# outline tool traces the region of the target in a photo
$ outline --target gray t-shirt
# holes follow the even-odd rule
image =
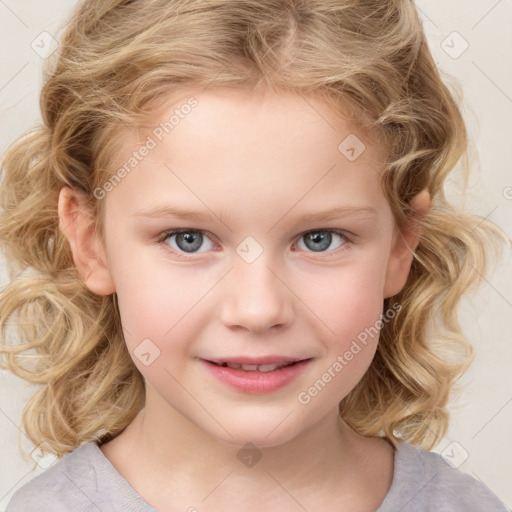
[[[116,470],[94,442],[89,442],[68,454],[43,473],[34,478],[14,493],[5,512],[159,512],[144,500]],[[511,512],[483,483],[451,466],[439,454],[427,451],[399,439],[395,459],[395,465],[392,485],[384,500],[376,512]]]

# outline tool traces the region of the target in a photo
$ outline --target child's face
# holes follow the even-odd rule
[[[395,237],[393,215],[378,183],[382,155],[351,126],[328,115],[328,107],[317,98],[286,95],[206,92],[196,94],[193,108],[182,108],[190,95],[166,108],[154,125],[167,121],[177,109],[173,130],[134,131],[122,137],[116,171],[137,151],[141,161],[106,195],[106,252],[111,279],[117,293],[127,347],[147,383],[146,415],[162,426],[188,422],[217,439],[237,446],[249,441],[259,446],[271,446],[288,441],[318,423],[335,417],[338,403],[360,381],[372,361],[378,340],[374,332],[383,309],[383,299],[398,292],[405,282],[411,260],[401,237]],[[276,363],[307,360],[287,370],[249,372],[219,367],[208,361],[241,361]],[[146,216],[140,212],[162,207],[198,212],[205,218],[184,219],[164,213]],[[309,215],[325,213],[338,208],[342,210],[329,220],[304,220]],[[175,235],[159,242],[167,231],[174,229],[197,230],[184,236]],[[367,145],[358,157],[360,150],[353,133]],[[145,158],[138,149],[142,142],[149,148]],[[341,234],[320,232],[340,229]]]

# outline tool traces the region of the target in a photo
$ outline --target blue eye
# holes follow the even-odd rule
[[[211,238],[206,235],[204,231],[191,229],[181,229],[179,230],[172,230],[164,233],[158,241],[166,245],[175,253],[179,256],[212,250],[213,244]],[[344,232],[336,229],[321,229],[306,232],[299,237],[298,241],[304,239],[307,252],[326,253],[332,252],[345,245],[350,241]],[[338,246],[331,250],[327,250],[333,242],[333,236],[340,239]],[[210,240],[210,246],[203,250],[199,251],[205,240]]]
[[[164,243],[169,239],[175,238],[173,250],[182,251],[186,253],[195,253],[198,248],[202,245],[204,239],[210,240],[207,236],[204,236],[202,231],[182,229],[183,230],[175,230],[165,233],[165,237],[160,240]]]
[[[333,235],[341,239],[343,241],[337,246],[340,247],[345,244],[348,240],[344,233],[338,230],[327,230],[310,231],[302,235],[298,240],[304,239],[306,247],[314,252],[325,252],[325,249],[329,248],[333,241]]]

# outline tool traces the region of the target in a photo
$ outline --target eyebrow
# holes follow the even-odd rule
[[[342,206],[319,212],[310,212],[286,221],[285,224],[322,222],[344,217],[359,217],[363,219],[372,219],[378,216],[375,208],[368,206]],[[174,217],[190,221],[207,222],[218,220],[222,217],[224,217],[222,213],[218,216],[212,212],[190,210],[176,206],[168,205],[164,205],[151,208],[144,208],[135,212],[131,217],[158,218]],[[287,213],[280,218],[274,225],[279,223],[289,214]]]

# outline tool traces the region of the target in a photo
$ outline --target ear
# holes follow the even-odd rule
[[[413,259],[413,253],[418,244],[421,231],[419,227],[419,219],[429,211],[431,206],[431,196],[427,190],[423,190],[413,198],[410,204],[413,212],[406,227],[396,234],[393,246],[389,257],[384,288],[384,298],[392,297],[402,290],[408,278]]]
[[[75,265],[85,284],[92,292],[104,296],[114,293],[115,287],[106,260],[103,245],[94,228],[93,217],[87,206],[84,194],[65,185],[59,192],[58,210],[60,222],[60,228],[66,237],[70,245]]]

